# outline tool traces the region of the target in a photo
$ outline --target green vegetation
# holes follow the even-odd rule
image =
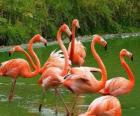
[[[95,33],[107,33],[134,32],[139,31],[140,21],[140,17],[138,12],[139,8],[138,10],[140,4],[138,0],[82,0],[1,0],[0,3],[0,45],[4,45],[24,43],[28,42],[28,41],[34,34],[38,33],[42,34],[45,38],[49,38],[50,39],[55,38],[57,30],[60,25],[65,22],[66,23],[70,26],[73,19],[75,18],[79,19],[80,24],[81,28],[81,32],[78,34],[83,35],[87,34],[87,35]]]
[[[120,64],[119,55],[120,49],[125,48],[132,52],[134,56],[134,61],[132,62],[127,57],[126,60],[130,66],[133,71],[135,76],[136,82],[134,89],[131,93],[119,97],[122,106],[123,116],[139,116],[140,112],[140,98],[140,93],[139,95],[140,87],[140,81],[139,74],[140,68],[139,70],[140,62],[140,45],[139,47],[140,39],[136,38],[130,38],[126,39],[122,39],[108,40],[108,50],[106,51],[105,52],[102,46],[96,46],[98,52],[106,66],[108,74],[109,79],[110,78],[118,76],[125,76],[127,79],[127,75],[124,70]],[[38,113],[38,108],[39,102],[41,98],[42,93],[41,92],[41,88],[37,85],[37,81],[40,76],[38,76],[30,79],[18,78],[17,83],[15,91],[15,98],[13,102],[9,104],[7,100],[8,91],[10,90],[10,86],[11,78],[0,78],[0,116],[20,116],[34,116],[47,115],[52,116],[49,111],[50,110],[44,109],[42,114]],[[35,50],[39,57],[42,64],[46,61],[47,58],[51,51],[57,48],[57,49],[60,48],[56,45],[52,45],[54,46],[48,46],[46,50],[46,48],[35,49]],[[87,55],[86,59],[85,66],[97,66],[97,64],[94,59],[91,53],[90,48],[90,42],[85,42],[84,45],[86,46],[87,50]],[[44,108],[47,108],[54,109],[55,100],[54,95],[52,91],[48,91],[46,95],[45,103]],[[88,94],[84,99],[80,98],[79,99],[79,104],[83,104],[87,105],[91,103],[95,98],[99,96],[100,95],[95,94],[91,95],[92,94]],[[71,106],[73,96],[63,89],[63,95],[65,98],[65,100],[69,107]],[[0,56],[0,61],[7,61],[5,60],[11,59],[11,57],[9,58],[7,53],[1,53]],[[64,108],[59,99],[58,98],[59,110],[60,112],[64,112]],[[83,112],[88,108],[82,107],[77,107],[77,111],[79,112]],[[21,57],[25,57],[19,53],[15,53],[12,57],[13,58]],[[44,57],[44,53],[46,53],[46,57]],[[46,112],[44,111],[47,110]]]

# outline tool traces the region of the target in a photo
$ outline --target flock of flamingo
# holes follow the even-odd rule
[[[29,78],[35,77],[36,75],[41,74],[41,76],[38,82],[41,87],[43,91],[43,94],[41,102],[39,106],[39,110],[41,113],[41,110],[45,96],[46,91],[51,88],[53,88],[56,96],[59,96],[64,104],[66,110],[67,116],[72,116],[74,112],[74,107],[75,109],[77,99],[79,95],[89,93],[98,93],[102,95],[102,96],[96,99],[90,104],[88,109],[86,113],[80,114],[79,116],[122,116],[121,105],[117,97],[117,96],[122,95],[128,93],[133,89],[135,82],[134,76],[130,68],[126,62],[124,58],[127,57],[133,60],[133,56],[132,53],[125,49],[120,50],[120,62],[122,66],[125,70],[128,76],[129,80],[123,77],[117,77],[107,80],[108,77],[106,68],[102,60],[98,54],[95,49],[95,45],[97,44],[104,47],[106,51],[107,46],[107,42],[99,35],[94,35],[91,44],[91,51],[95,60],[98,64],[99,68],[92,67],[88,67],[83,66],[86,55],[85,48],[81,42],[75,39],[75,34],[76,28],[80,28],[79,21],[75,18],[72,22],[72,30],[65,24],[61,25],[57,33],[57,40],[61,50],[52,52],[47,60],[41,68],[41,66],[39,58],[33,50],[33,44],[36,42],[41,42],[47,45],[47,40],[42,37],[41,35],[37,34],[29,41],[28,45],[28,49],[29,53],[27,53],[20,45],[13,47],[9,52],[9,56],[15,52],[19,52],[23,53],[26,57],[28,61],[24,59],[20,58],[13,59],[0,63],[0,76],[7,76],[12,78],[12,85],[9,94],[8,99],[10,103],[12,100],[16,81],[18,77]],[[59,89],[61,84],[63,86],[67,89],[76,95],[75,100],[71,109],[71,111],[65,103],[62,95]],[[69,36],[71,41],[67,50],[63,43],[61,36],[63,32]],[[97,72],[101,74],[101,80],[96,79],[92,72]],[[72,67],[72,64],[76,64],[78,67]],[[56,115],[57,113],[57,106],[56,108]]]

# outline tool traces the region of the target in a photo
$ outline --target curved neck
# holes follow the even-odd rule
[[[63,52],[65,60],[65,64],[63,69],[62,72],[61,76],[62,74],[62,76],[66,74],[67,74],[69,66],[69,60],[68,62],[69,58],[67,50],[64,45],[61,38],[62,32],[61,33],[61,28],[60,28],[57,33],[57,39],[59,46],[60,44],[61,49]]]
[[[27,72],[22,76],[25,78],[31,78],[38,75],[39,71],[39,69],[36,70],[32,72]]]
[[[30,63],[33,69],[36,69],[36,66],[32,60],[29,54],[24,50],[20,51],[19,52],[23,53],[26,57],[27,59]]]
[[[124,59],[124,58],[125,57],[120,55],[120,58],[121,64],[124,68],[127,74],[130,81],[132,85],[133,87],[135,83],[135,81],[134,76],[130,68]]]
[[[70,59],[74,59],[73,58],[75,47],[75,31],[76,27],[72,24],[72,37],[71,46],[70,55]]]
[[[106,69],[101,59],[96,51],[94,45],[95,47],[96,42],[97,41],[93,40],[91,46],[92,53],[94,57],[97,62],[99,67],[101,70],[101,79],[99,83],[98,90],[96,91],[98,91],[104,87],[107,79],[107,74]]]
[[[29,41],[28,45],[28,49],[31,55],[35,61],[36,65],[37,66],[35,67],[40,69],[40,62],[36,54],[33,50],[33,43],[35,42],[35,38],[33,38]]]

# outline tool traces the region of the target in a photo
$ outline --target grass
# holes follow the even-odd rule
[[[119,99],[121,103],[122,107],[123,116],[139,116],[140,114],[140,98],[140,93],[139,95],[140,87],[139,69],[140,63],[140,40],[138,37],[136,38],[123,39],[107,40],[108,44],[108,50],[104,51],[103,47],[96,45],[97,51],[101,57],[102,58],[107,70],[108,76],[110,78],[118,76],[125,76],[127,79],[127,75],[124,70],[120,64],[119,55],[119,53],[122,48],[126,48],[134,54],[134,61],[132,62],[128,59],[126,57],[126,60],[130,66],[133,71],[135,76],[136,82],[135,86],[132,92],[126,95],[120,96]],[[52,111],[49,109],[54,109],[55,99],[54,95],[52,91],[48,91],[46,96],[44,108],[43,113],[38,113],[38,107],[41,97],[41,88],[37,85],[37,81],[40,76],[38,75],[37,77],[29,79],[19,78],[16,85],[14,101],[13,102],[9,104],[7,101],[7,96],[10,89],[11,83],[11,78],[0,78],[0,116],[32,116],[48,115],[51,116],[52,112]],[[54,45],[46,48],[35,49],[35,50],[38,55],[40,59],[42,64],[43,64],[52,50],[60,48],[56,45]],[[84,45],[86,46],[87,58],[86,56],[85,66],[97,66],[97,64],[94,59],[91,53],[90,48],[90,42],[85,42]],[[91,103],[96,97],[101,96],[99,95],[92,94],[87,94],[85,98],[79,99],[79,104],[83,104],[87,105]],[[67,102],[68,106],[71,106],[73,96],[66,91],[64,89],[63,94]],[[9,58],[7,53],[0,53],[0,60],[1,62],[6,60],[11,59],[11,57]],[[63,106],[60,101],[61,100],[58,100],[59,108],[60,111],[64,111]],[[77,107],[77,112],[84,112],[87,108],[81,107],[83,108]],[[19,57],[23,57],[24,59],[24,56],[18,53],[16,53],[12,56],[12,58]]]

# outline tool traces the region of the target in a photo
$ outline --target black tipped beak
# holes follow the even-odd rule
[[[133,61],[133,54],[131,57],[131,61]]]
[[[81,28],[77,28],[77,32],[80,33],[81,33]]]
[[[70,35],[69,40],[72,41],[72,35]]]
[[[39,107],[39,112],[41,112],[42,104],[40,104]]]
[[[43,43],[45,44],[43,45],[47,47],[47,43]]]
[[[8,52],[10,58],[11,55],[11,52]]]
[[[68,74],[64,76],[64,79],[66,79],[72,74]]]
[[[107,43],[104,48],[106,52],[107,48]]]

